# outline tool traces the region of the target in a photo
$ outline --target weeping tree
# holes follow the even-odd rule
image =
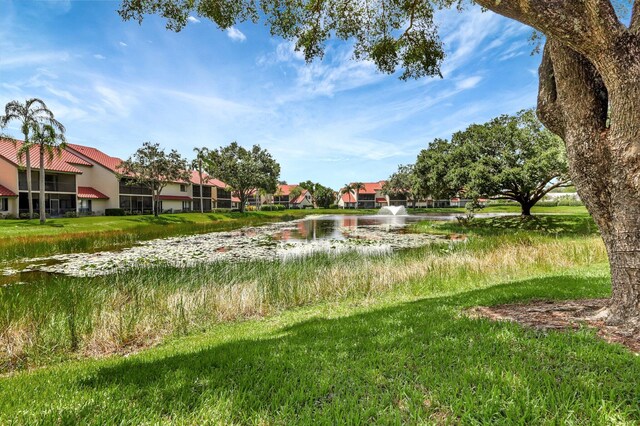
[[[546,37],[539,78],[538,116],[545,125],[565,141],[571,179],[599,227],[608,251],[612,275],[613,291],[609,309],[602,313],[610,323],[626,322],[640,328],[640,162],[640,30],[640,1],[584,0],[474,0],[480,6],[530,26]],[[206,0],[176,1],[160,0],[123,0],[119,13],[125,19],[143,20],[144,14],[159,14],[166,18],[168,28],[178,31],[186,25],[188,16],[194,13],[214,21],[220,28],[228,28],[244,20],[256,21],[263,14],[272,34],[293,40],[308,60],[322,56],[325,43],[332,36],[355,40],[355,58],[372,60],[382,72],[392,73],[401,67],[401,78],[439,75],[444,53],[433,18],[438,7],[464,6],[465,0],[423,0],[407,1],[381,0],[366,2],[347,0],[228,0],[224,1]],[[632,4],[628,24],[622,22],[616,8],[621,3]]]

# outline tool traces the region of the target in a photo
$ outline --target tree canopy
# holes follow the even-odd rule
[[[426,182],[425,187],[433,186],[442,193],[453,195],[463,191],[466,197],[476,199],[483,196],[519,202],[521,206],[523,215],[530,215],[530,209],[551,190],[563,186],[569,185],[568,170],[564,146],[561,139],[542,126],[530,109],[512,116],[504,115],[480,125],[476,124],[469,126],[466,130],[455,133],[450,141],[437,140],[419,155],[416,166],[418,176]]]
[[[300,187],[301,187],[307,190],[311,196],[314,206],[317,207],[327,208],[335,202],[335,192],[334,190],[319,183],[315,183],[309,180],[304,182],[300,183]]]
[[[423,193],[420,181],[414,170],[415,166],[413,165],[400,165],[397,170],[388,179],[383,186],[383,192],[388,195],[400,195],[412,202],[414,207],[418,199]]]
[[[187,160],[180,155],[175,149],[168,153],[161,148],[159,144],[150,142],[144,142],[142,147],[137,150],[133,155],[119,165],[118,170],[118,179],[125,179],[126,183],[131,185],[136,184],[147,188],[152,191],[152,202],[154,215],[158,215],[158,202],[162,191],[169,183],[180,182],[189,183],[190,175]]]
[[[260,190],[273,194],[277,189],[280,166],[266,149],[261,149],[259,145],[254,145],[249,151],[236,142],[232,142],[230,145],[210,151],[205,163],[205,169],[209,174],[218,178],[226,183],[240,200],[240,211],[244,212],[245,205],[250,195]]]

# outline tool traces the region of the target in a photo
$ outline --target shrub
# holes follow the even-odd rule
[[[69,218],[74,218],[78,217],[78,215],[76,211],[66,211],[64,215],[64,217]]]
[[[125,212],[124,209],[120,208],[107,208],[109,209],[105,209],[105,216],[125,216]]]
[[[337,204],[330,204],[328,208],[331,209],[338,209],[339,207],[339,205]]]
[[[260,209],[262,211],[276,211],[277,209],[278,208],[274,205],[262,205]]]
[[[16,215],[11,213],[8,213],[3,216],[4,219],[10,219],[14,220],[18,218],[17,217]]]
[[[252,205],[248,205],[245,210],[249,212],[253,212],[257,210],[257,207]]]

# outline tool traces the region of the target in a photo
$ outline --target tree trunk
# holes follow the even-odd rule
[[[29,219],[33,219],[33,210],[32,187],[32,178],[31,174],[32,170],[31,167],[30,150],[27,149],[25,153],[26,176],[27,180],[28,202],[29,215]],[[25,144],[27,143],[25,137]]]
[[[40,145],[39,156],[40,163],[39,190],[39,216],[40,224],[44,224],[46,220],[45,199],[45,182],[44,147],[43,145]]]
[[[522,202],[520,203],[521,207],[521,215],[526,218],[531,217],[531,211],[532,205],[528,203]]]
[[[154,216],[154,217],[158,217],[158,208],[159,196],[159,192],[154,189],[152,192],[153,196],[152,197],[152,208]]]
[[[608,322],[613,324],[625,322],[640,329],[640,119],[640,43],[635,41],[637,48],[627,46],[620,52],[613,52],[604,59],[593,63],[582,55],[551,38],[545,47],[540,73],[539,114],[541,121],[565,140],[571,176],[578,192],[599,227],[606,246],[610,263],[612,280],[612,295],[608,312]],[[611,117],[610,126],[607,122],[608,111]]]

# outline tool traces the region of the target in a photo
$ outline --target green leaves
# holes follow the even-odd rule
[[[325,44],[331,37],[354,41],[354,55],[357,59],[372,60],[383,73],[393,73],[399,68],[403,68],[402,79],[440,75],[440,64],[445,55],[433,19],[436,9],[454,6],[461,7],[465,0],[377,0],[363,1],[341,0],[123,0],[118,12],[124,20],[136,20],[141,24],[146,14],[157,14],[167,19],[167,29],[179,31],[186,25],[189,14],[193,13],[209,19],[223,29],[248,20],[256,23],[262,15],[270,29],[272,35],[296,41],[296,50],[302,50],[307,61],[323,57]]]
[[[161,148],[159,144],[150,142],[144,142],[142,147],[140,148],[128,159],[120,164],[118,178],[125,178],[133,184],[138,184],[146,187],[152,190],[155,196],[159,195],[161,191],[168,183],[175,182],[189,182],[190,175],[187,162],[175,149],[168,153]]]
[[[230,145],[210,151],[208,157],[205,161],[205,169],[211,175],[224,181],[238,196],[241,200],[241,210],[243,210],[247,196],[253,191],[262,189],[269,193],[275,193],[280,172],[280,166],[272,157],[268,151],[261,149],[259,145],[254,145],[250,151],[233,141]]]
[[[532,110],[525,110],[513,116],[504,115],[482,125],[473,124],[464,131],[455,133],[450,141],[436,139],[428,148],[420,153],[416,166],[416,172],[419,176],[423,187],[436,196],[450,196],[462,190],[468,198],[486,196],[512,200],[531,206],[543,197],[551,188],[563,185],[568,182],[568,169],[563,141],[543,127]]]

